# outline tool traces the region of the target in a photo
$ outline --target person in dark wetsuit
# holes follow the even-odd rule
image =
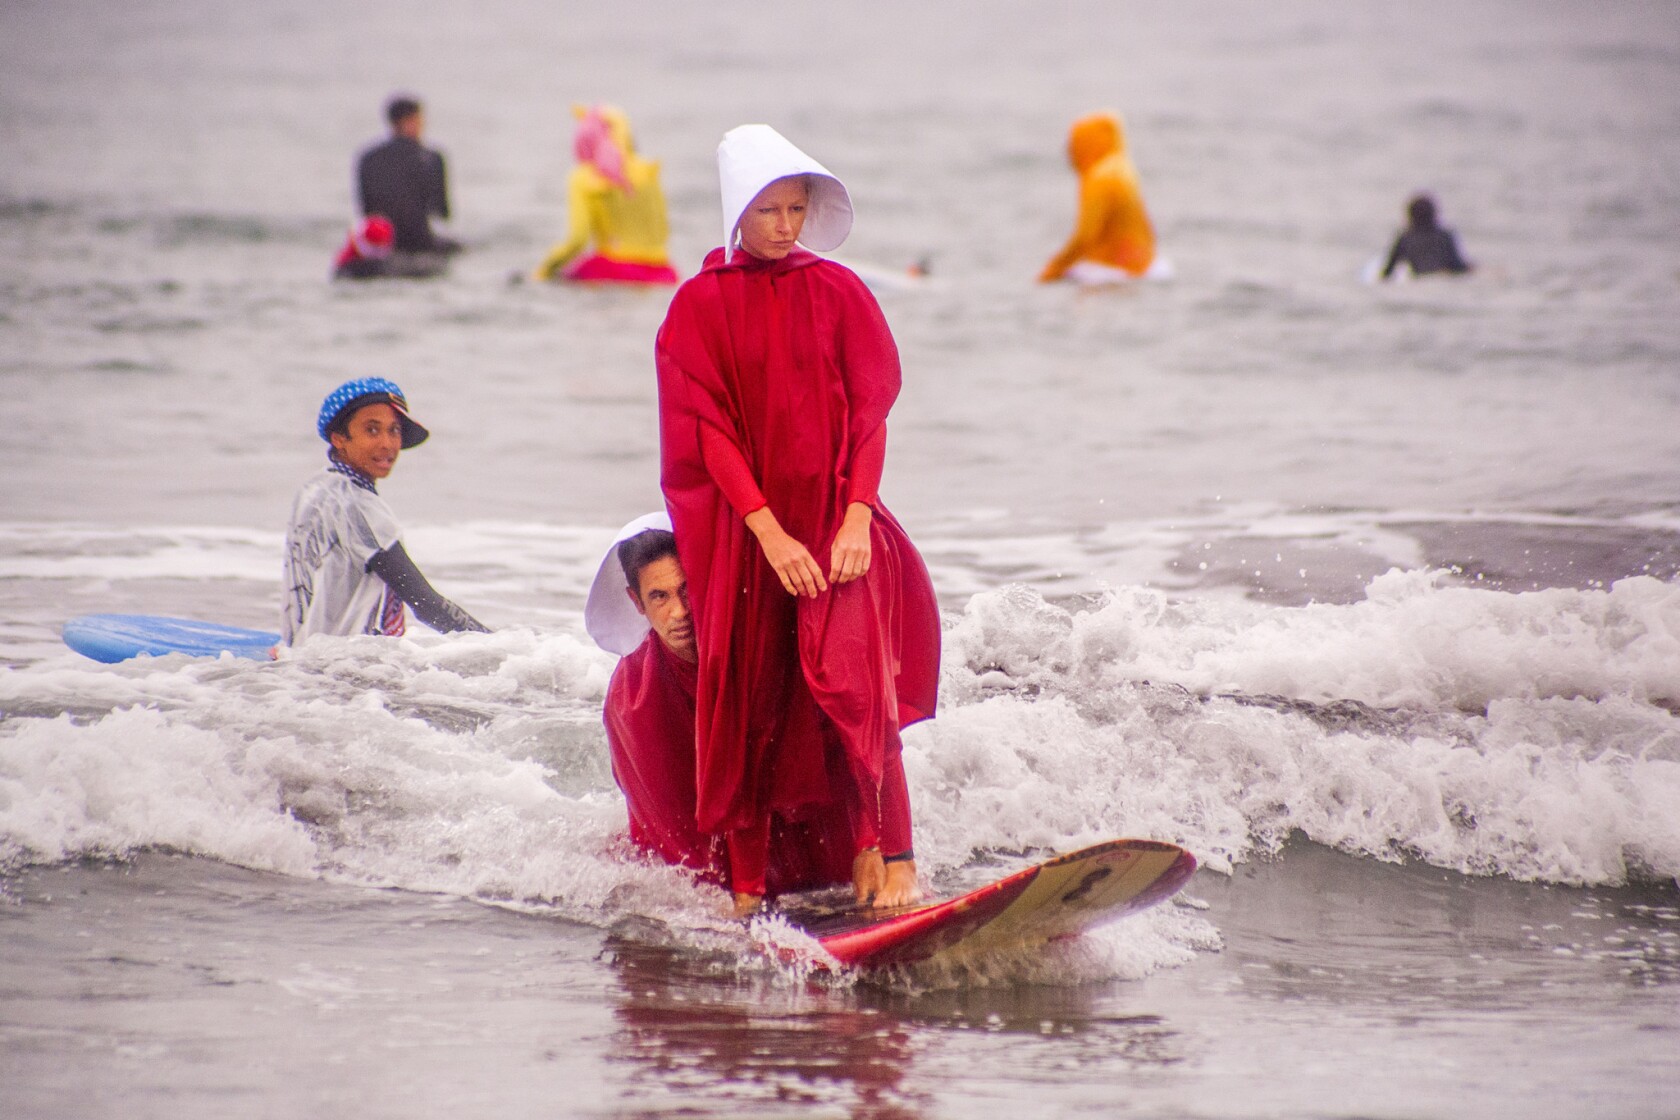
[[[388,219],[394,228],[394,250],[398,253],[451,253],[461,248],[457,242],[434,234],[430,226],[430,217],[449,218],[445,160],[441,153],[424,147],[420,139],[424,124],[424,110],[415,98],[400,95],[389,101],[386,111],[393,135],[363,151],[356,162],[359,205],[364,216],[380,215]]]
[[[1435,203],[1428,195],[1417,195],[1410,200],[1407,207],[1409,224],[1396,238],[1380,275],[1383,280],[1389,279],[1401,263],[1408,265],[1415,276],[1437,273],[1464,274],[1474,267],[1461,257],[1454,233],[1438,224]]]
[[[401,450],[423,443],[430,433],[409,415],[406,400],[397,384],[383,378],[359,378],[340,386],[323,401],[316,431],[329,445],[328,466],[305,484],[296,497],[287,528],[282,611],[282,642],[292,646],[313,635],[402,635],[405,629],[405,604],[423,623],[440,632],[488,630],[467,612],[435,590],[405,552],[397,519],[376,489],[376,481],[389,475]]]

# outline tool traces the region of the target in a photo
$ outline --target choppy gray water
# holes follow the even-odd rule
[[[1671,1116],[1680,1079],[1680,584],[1680,17],[1670,5],[1564,3],[1173,5],[842,4],[742,14],[702,5],[358,4],[326,14],[302,3],[65,0],[0,7],[0,944],[0,1113],[29,1117],[363,1114],[1043,1116]],[[774,123],[848,180],[860,217],[841,258],[890,277],[926,257],[933,276],[880,291],[907,367],[883,492],[928,556],[948,619],[942,716],[906,739],[921,858],[939,884],[968,883],[998,864],[1124,832],[1187,843],[1208,867],[1175,905],[1040,958],[862,985],[773,968],[731,927],[673,876],[602,854],[622,820],[597,721],[610,661],[584,639],[578,612],[598,555],[617,525],[658,503],[651,347],[666,295],[510,284],[562,230],[571,101],[620,103],[666,171],[676,261],[689,272],[718,237],[712,147],[737,122]],[[59,644],[66,617],[133,610],[272,626],[284,511],[320,455],[312,417],[330,387],[364,372],[395,376],[435,435],[384,487],[427,574],[499,632],[487,637],[331,644],[280,666],[170,660],[101,668]],[[324,279],[350,214],[349,160],[398,86],[426,97],[430,139],[450,155],[458,235],[473,247],[441,281],[345,286]],[[1067,123],[1096,107],[1123,110],[1172,281],[1080,292],[1029,282],[1071,223],[1075,186],[1061,155]],[[1480,272],[1463,282],[1361,283],[1415,189],[1431,189]]]

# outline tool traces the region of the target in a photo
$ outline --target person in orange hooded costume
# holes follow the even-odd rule
[[[1066,278],[1079,279],[1080,265],[1096,265],[1091,271],[1111,271],[1141,277],[1155,260],[1155,237],[1142,200],[1136,169],[1127,153],[1121,120],[1112,113],[1098,113],[1080,119],[1071,126],[1068,144],[1069,161],[1080,176],[1079,212],[1074,232],[1064,247],[1047,263],[1039,278],[1043,283]]]

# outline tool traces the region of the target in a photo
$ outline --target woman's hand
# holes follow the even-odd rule
[[[833,584],[846,584],[868,573],[871,560],[871,542],[870,531],[872,512],[869,506],[861,502],[853,502],[848,506],[843,522],[834,539],[831,554],[831,567],[828,578]]]
[[[778,576],[785,590],[792,595],[813,597],[829,588],[820,568],[806,548],[782,529],[767,505],[745,517],[746,526],[755,534],[766,559]]]

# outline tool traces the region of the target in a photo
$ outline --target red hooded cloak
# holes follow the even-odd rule
[[[853,272],[800,248],[775,262],[718,249],[676,294],[657,338],[663,489],[693,601],[699,657],[696,698],[697,826],[704,832],[727,832],[762,827],[772,810],[797,820],[803,809],[847,795],[829,773],[836,756],[850,772],[858,848],[880,843],[880,785],[889,759],[898,764],[900,728],[934,714],[941,631],[932,585],[919,554],[876,494],[884,460],[885,420],[902,382],[896,347],[877,303]],[[870,568],[865,576],[810,598],[789,596],[742,519],[765,504],[826,572],[832,543],[850,501],[866,502],[872,510]],[[753,891],[737,867],[735,889]]]

